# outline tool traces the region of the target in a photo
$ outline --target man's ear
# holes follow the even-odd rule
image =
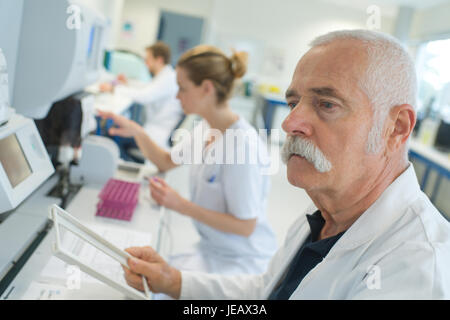
[[[404,145],[411,134],[415,125],[416,121],[416,114],[413,107],[408,104],[403,104],[392,108],[389,113],[389,122],[387,146],[390,151],[397,150]]]
[[[159,64],[163,66],[166,64],[163,57],[161,56],[159,56],[155,58],[158,62],[158,64]]]

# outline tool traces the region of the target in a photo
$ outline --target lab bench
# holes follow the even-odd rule
[[[150,197],[148,185],[143,179],[155,170],[142,166],[140,170],[136,172],[118,170],[114,177],[136,182],[141,181],[141,190],[139,196],[139,203],[135,210],[132,220],[126,221],[101,217],[95,215],[98,196],[102,186],[96,185],[84,185],[66,209],[72,215],[85,224],[113,230],[120,230],[131,234],[134,232],[151,234],[151,243],[148,243],[165,257],[169,254],[167,246],[167,235],[163,226],[169,214],[161,207],[157,206]],[[25,294],[32,284],[54,286],[62,288],[66,288],[66,283],[60,279],[51,277],[43,272],[52,256],[52,244],[54,240],[54,228],[50,227],[46,234],[11,282],[1,295],[0,300],[13,299],[22,299]],[[79,290],[68,290],[65,294],[64,299],[123,299],[125,295],[101,283],[83,282]],[[55,179],[50,179],[40,189],[48,189]]]

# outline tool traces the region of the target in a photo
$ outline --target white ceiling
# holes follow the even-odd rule
[[[420,9],[431,7],[441,4],[450,2],[450,1],[446,0],[383,0],[382,2],[390,3],[398,5],[410,6],[415,8]]]
[[[399,6],[406,6],[411,7],[417,9],[423,9],[435,6],[441,4],[446,3],[450,3],[450,0],[321,0],[324,2],[332,3],[336,5],[348,7],[365,11],[369,6],[374,5],[379,6],[383,14],[388,15],[395,15]]]
[[[449,0],[389,0],[326,0],[327,2],[331,2],[336,4],[345,6],[362,8],[370,5],[391,6],[407,6],[415,8],[420,9],[426,8],[441,4],[450,2]]]

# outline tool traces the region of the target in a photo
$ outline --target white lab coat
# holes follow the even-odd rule
[[[408,169],[397,178],[383,193],[379,198],[344,234],[336,243],[322,262],[308,273],[289,299],[450,299],[450,224],[435,208],[419,187],[413,167],[411,163]],[[215,275],[204,275],[193,272],[182,272],[181,299],[266,299],[282,278],[296,253],[311,231],[304,214],[293,224],[288,233],[284,245],[273,258],[267,272],[262,275],[245,275],[228,277]],[[316,208],[311,208],[308,213],[314,212]]]
[[[192,136],[176,145],[173,150],[190,150],[193,156],[192,163],[196,153],[201,163],[191,164],[190,186],[191,196],[191,201],[203,208],[229,214],[241,220],[256,219],[256,225],[252,234],[247,237],[218,230],[196,220],[192,221],[202,239],[190,251],[178,256],[172,256],[168,262],[173,266],[185,270],[191,270],[222,274],[261,273],[265,272],[270,261],[277,248],[275,235],[267,219],[266,213],[267,197],[270,187],[270,176],[262,174],[262,168],[270,165],[270,159],[264,143],[259,137],[255,129],[245,119],[241,118],[227,129],[237,132],[250,132],[254,134],[254,142],[250,137],[239,139],[231,147],[227,149],[226,135],[216,140],[207,150],[203,150],[202,136],[209,131],[209,126],[205,120],[194,128]],[[231,153],[237,157],[238,151],[246,151],[247,157],[243,164],[226,164],[227,153]],[[249,158],[250,154],[259,156],[253,164]],[[219,154],[219,149],[224,151],[216,159],[212,159],[213,154]],[[194,148],[199,143],[200,148]]]
[[[166,65],[152,80],[150,83],[141,88],[136,88],[120,85],[116,87],[116,93],[127,97],[135,102],[145,106],[146,121],[144,127],[148,135],[161,147],[168,149],[168,140],[172,131],[180,120],[183,114],[180,102],[176,98],[178,90],[178,86],[176,82],[176,73],[172,66]]]

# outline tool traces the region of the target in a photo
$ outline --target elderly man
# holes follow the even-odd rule
[[[413,167],[407,160],[407,143],[416,121],[415,106],[416,82],[414,66],[406,51],[391,37],[371,31],[355,30],[331,32],[314,40],[311,48],[299,61],[286,96],[291,112],[282,125],[288,136],[282,152],[283,159],[287,164],[287,175],[290,183],[307,191],[315,206],[307,215],[301,216],[288,232],[284,245],[273,258],[267,273],[260,275],[222,276],[178,271],[168,265],[150,248],[131,248],[127,250],[135,257],[129,260],[131,270],[125,269],[125,275],[129,284],[142,290],[140,273],[145,275],[152,290],[168,294],[175,298],[204,299],[392,299],[450,299],[450,226],[420,190]]]

